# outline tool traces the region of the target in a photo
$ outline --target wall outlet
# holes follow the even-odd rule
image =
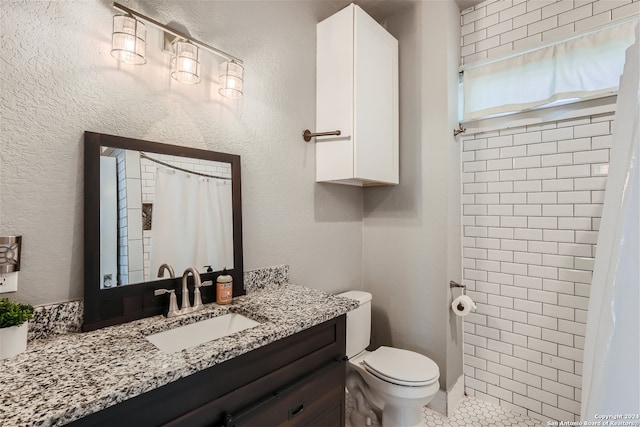
[[[17,292],[18,272],[10,273],[0,274],[0,293]]]

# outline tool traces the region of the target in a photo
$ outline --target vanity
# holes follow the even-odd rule
[[[244,426],[267,425],[344,426],[345,330],[345,314],[356,306],[356,302],[297,285],[282,284],[237,297],[231,305],[210,304],[200,312],[171,319],[157,316],[84,333],[72,333],[31,341],[26,352],[12,359],[0,361],[0,393],[3,403],[0,407],[0,424],[9,426],[112,426],[120,424],[140,426]],[[260,325],[172,354],[163,353],[147,340],[146,336],[184,324],[227,314],[238,313],[257,321]]]
[[[345,352],[345,315],[337,317],[222,362],[74,422],[71,426],[113,426],[124,420],[137,426],[236,426],[277,425],[306,426],[344,426]],[[190,353],[186,358],[200,368],[208,365],[203,357],[207,350]],[[236,340],[254,342],[269,338],[252,330],[253,335],[238,333]],[[234,312],[242,312],[251,318],[253,313],[265,311],[263,307],[258,311],[243,308],[242,301],[232,308]],[[270,319],[263,317],[266,331],[275,332]],[[239,344],[228,342],[229,352]],[[211,359],[221,355],[210,352]]]

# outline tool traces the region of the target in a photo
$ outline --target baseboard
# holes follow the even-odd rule
[[[448,417],[450,417],[454,412],[458,404],[464,395],[464,375],[461,375],[457,380],[453,387],[449,391],[439,390],[431,401],[427,406],[432,409]]]
[[[447,403],[446,392],[440,389],[433,398],[427,405],[429,408],[446,416],[447,408]]]
[[[447,417],[451,416],[464,396],[464,373],[457,380],[452,388],[447,394]]]

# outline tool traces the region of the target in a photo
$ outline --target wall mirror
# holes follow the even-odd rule
[[[203,281],[214,280],[225,268],[234,279],[233,296],[244,294],[243,283],[240,165],[240,156],[90,132],[85,132],[85,309],[83,330],[90,330],[159,314],[166,310],[168,295],[154,296],[153,291],[160,288],[175,289],[180,299],[182,272],[192,266],[200,272]],[[215,287],[201,289],[204,304],[215,300]],[[164,264],[171,265],[176,278],[169,277],[168,270],[159,268]]]

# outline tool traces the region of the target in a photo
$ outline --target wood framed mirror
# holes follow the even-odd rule
[[[175,289],[179,302],[184,268],[193,267],[200,273],[202,281],[215,281],[225,268],[233,279],[233,296],[244,295],[243,273],[241,187],[240,156],[86,131],[84,135],[84,256],[84,315],[83,330],[87,331],[165,313],[168,306],[168,295],[154,296],[154,289]],[[215,286],[201,288],[203,304],[215,301]],[[158,267],[163,264],[171,264],[176,277],[162,277]],[[193,285],[191,275],[189,281],[190,299],[193,303]]]

